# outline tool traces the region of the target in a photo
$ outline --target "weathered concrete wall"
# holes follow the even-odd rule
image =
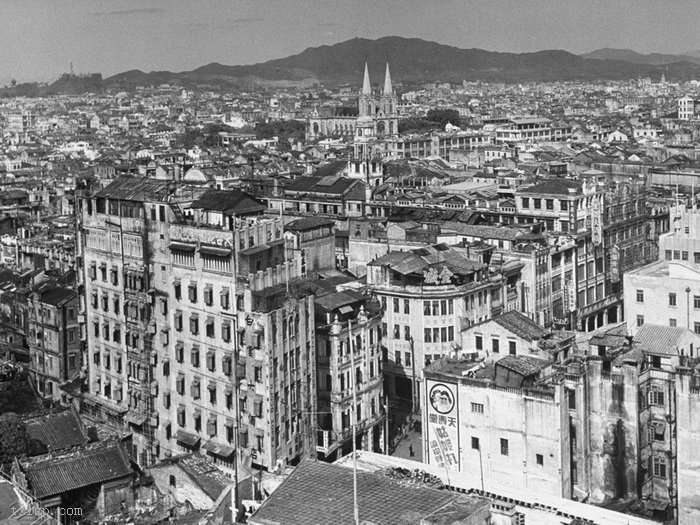
[[[677,459],[678,493],[678,525],[694,525],[700,522],[700,449],[698,437],[700,430],[700,389],[691,387],[692,376],[676,374],[676,410],[677,432]]]

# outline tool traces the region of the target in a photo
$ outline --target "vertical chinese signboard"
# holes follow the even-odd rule
[[[603,243],[602,203],[598,197],[594,196],[592,202],[591,212],[592,222],[592,241],[595,246],[599,246]]]
[[[427,379],[426,384],[427,406],[427,432],[428,446],[427,463],[453,471],[460,471],[458,403],[457,398],[457,385]]]
[[[610,266],[611,280],[614,284],[620,281],[620,270],[619,266],[620,254],[620,250],[618,245],[614,245],[610,252]]]

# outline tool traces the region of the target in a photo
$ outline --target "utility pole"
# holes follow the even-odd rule
[[[412,412],[416,413],[418,409],[418,399],[416,378],[415,359],[414,344],[414,340],[412,335],[409,340],[411,352],[412,376]]]
[[[349,318],[348,322],[349,348],[351,361],[352,391],[352,397],[353,407],[352,412],[353,416],[352,421],[352,443],[353,465],[353,499],[354,521],[354,525],[359,525],[359,513],[357,489],[357,466],[356,443],[357,415],[357,376],[355,366],[354,354],[355,350],[353,346],[352,322]]]

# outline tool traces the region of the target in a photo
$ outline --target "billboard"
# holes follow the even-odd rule
[[[453,471],[460,471],[459,444],[459,419],[457,393],[457,385],[428,379],[426,383],[426,394],[428,398],[426,403],[427,423],[427,463],[433,465]]]

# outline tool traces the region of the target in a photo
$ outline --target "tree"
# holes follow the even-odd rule
[[[429,121],[438,123],[443,130],[447,123],[451,123],[455,125],[459,125],[460,119],[458,111],[451,109],[432,109],[427,112],[426,119]]]
[[[30,440],[24,423],[17,414],[11,412],[0,415],[0,466],[12,462],[16,456],[22,457],[26,456],[30,448]]]

